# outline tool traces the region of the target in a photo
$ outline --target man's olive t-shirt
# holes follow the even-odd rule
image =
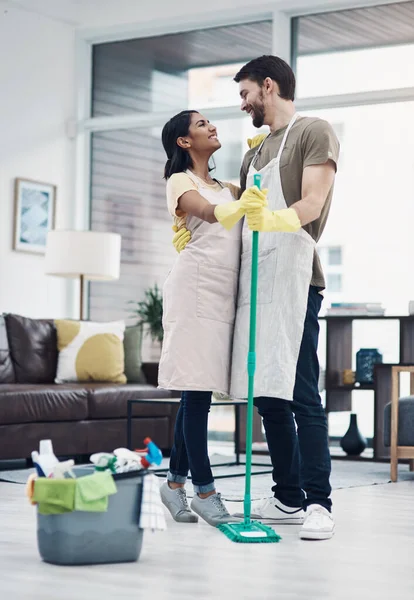
[[[288,207],[301,199],[302,195],[302,178],[304,168],[308,166],[322,164],[332,160],[336,167],[339,155],[339,142],[331,125],[325,121],[317,118],[299,116],[293,125],[288,135],[281,157],[280,165],[281,183],[286,203]],[[271,160],[277,156],[286,128],[286,126],[270,135],[265,141],[254,165],[255,169],[260,170],[266,166]],[[333,190],[333,185],[325,202],[320,218],[303,227],[317,243],[325,227],[331,205]],[[325,282],[323,273],[318,254],[315,249],[311,285],[324,288]],[[241,191],[245,190],[248,170],[257,148],[253,148],[246,153],[241,169],[240,175]]]

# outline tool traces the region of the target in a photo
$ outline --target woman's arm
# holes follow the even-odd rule
[[[178,210],[183,213],[197,217],[209,223],[216,223],[217,219],[214,214],[214,210],[216,206],[207,201],[197,190],[189,190],[182,194],[178,200]]]

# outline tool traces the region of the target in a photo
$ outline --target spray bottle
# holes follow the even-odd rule
[[[32,452],[31,457],[39,477],[53,477],[54,468],[59,462],[53,451],[52,440],[41,440],[39,447],[39,452],[35,451]]]
[[[155,443],[151,440],[152,439],[148,437],[144,439],[144,443],[146,447],[144,450],[135,450],[139,453],[147,452],[146,456],[141,458],[141,463],[144,468],[148,468],[152,464],[160,465],[162,461],[163,456],[161,451]]]

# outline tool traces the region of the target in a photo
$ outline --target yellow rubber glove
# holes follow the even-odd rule
[[[247,141],[249,148],[251,149],[261,144],[263,140],[267,137],[267,134],[258,134],[252,138],[248,138]]]
[[[264,207],[259,210],[248,210],[246,214],[249,229],[253,231],[266,232],[296,232],[302,227],[298,216],[295,210],[292,208],[277,210],[273,212]]]
[[[173,238],[172,242],[177,252],[179,253],[184,249],[191,239],[191,232],[184,227],[178,230],[177,226],[173,226],[172,228],[174,232],[176,232]]]
[[[246,213],[247,208],[258,210],[267,204],[267,189],[259,190],[256,186],[252,186],[244,191],[239,201],[233,201],[216,206],[214,210],[214,214],[218,222],[227,230],[231,230]]]

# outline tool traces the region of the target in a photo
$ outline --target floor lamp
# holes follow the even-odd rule
[[[71,278],[78,278],[80,282],[79,309],[80,320],[84,319],[83,303],[85,281],[109,281],[118,279],[120,274],[121,235],[113,233],[90,231],[53,230],[48,232],[45,261],[45,272],[49,275]]]

